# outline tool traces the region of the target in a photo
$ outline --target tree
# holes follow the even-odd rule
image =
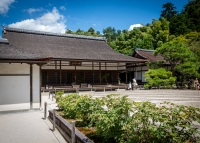
[[[171,17],[169,28],[170,28],[170,34],[172,34],[178,36],[182,34],[183,35],[190,32],[190,28],[188,28],[189,22],[186,14],[180,14],[176,16],[175,15],[172,19]]]
[[[168,19],[170,23],[170,33],[178,36],[182,34],[188,34],[190,32],[195,31],[200,32],[200,0],[190,0],[185,6],[181,12],[180,13],[173,16],[169,19]]]
[[[96,34],[95,30],[91,27],[90,27],[86,33],[86,35],[88,35],[95,36]]]
[[[103,33],[106,38],[108,42],[110,42],[117,39],[115,38],[120,35],[118,34],[121,34],[121,31],[119,30],[115,31],[117,30],[113,27],[108,27],[104,29],[103,28]]]
[[[189,21],[188,25],[187,25],[190,30],[191,28],[191,31],[195,31],[200,32],[200,23],[199,25],[200,21],[200,0],[190,0],[189,2],[184,8],[182,13],[187,15],[188,21]]]
[[[75,33],[76,34],[81,35],[85,35],[85,32],[79,28]]]
[[[165,9],[161,11],[161,17],[163,17],[167,19],[167,21],[170,21],[172,17],[173,18],[178,12],[176,11],[176,7],[174,6],[175,5],[170,2],[167,3],[162,6],[163,9]]]
[[[181,76],[189,78],[191,78],[198,75],[198,71],[199,67],[197,61],[197,59],[195,55],[184,43],[184,42],[177,38],[173,40],[164,44],[160,47],[156,49],[154,54],[156,55],[159,53],[163,56],[167,63],[168,62],[170,64],[171,70],[174,76],[176,72],[177,72],[181,74]]]
[[[74,34],[74,32],[72,30],[68,29],[67,30],[65,33],[68,34]]]

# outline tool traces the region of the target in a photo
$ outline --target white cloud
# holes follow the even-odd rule
[[[130,31],[134,29],[135,28],[139,27],[143,27],[143,25],[139,24],[134,24],[130,26],[128,30]]]
[[[43,31],[48,32],[65,33],[66,29],[65,21],[64,16],[60,14],[58,10],[54,7],[52,11],[44,14],[42,16],[35,19],[27,19],[19,22],[13,23],[7,26],[14,28],[18,28],[32,30]]]
[[[30,14],[34,13],[35,12],[39,12],[43,10],[42,8],[30,8],[26,10],[24,11],[26,11]]]
[[[66,10],[66,7],[64,6],[60,6],[60,10],[66,11],[64,10]]]
[[[8,12],[9,8],[9,6],[16,0],[1,0],[0,3],[0,14],[6,14]]]

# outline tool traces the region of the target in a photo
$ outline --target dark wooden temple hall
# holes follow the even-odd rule
[[[119,53],[115,51],[106,43],[106,39],[102,37],[97,37],[87,36],[68,34],[59,34],[36,31],[27,30],[4,27],[3,38],[7,39],[11,47],[20,51],[23,53],[30,54],[30,58],[22,59],[24,64],[24,62],[34,61],[31,55],[37,55],[37,60],[41,60],[41,63],[38,63],[40,70],[41,86],[50,85],[65,85],[85,83],[92,84],[115,84],[119,82],[119,81],[128,83],[130,78],[134,78],[134,74],[132,75],[128,74],[127,67],[132,68],[141,63],[147,62],[145,60],[136,58],[124,55]],[[15,60],[16,58],[12,59],[1,59],[9,62],[9,60]],[[126,76],[120,77],[120,72]]]

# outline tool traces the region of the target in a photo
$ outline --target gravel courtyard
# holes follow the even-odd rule
[[[166,101],[172,102],[177,104],[191,106],[200,108],[200,89],[199,91],[195,90],[166,90],[162,89],[148,90],[140,90],[136,89],[138,90],[130,90],[122,91],[124,90],[116,91],[97,92],[80,92],[80,94],[90,94],[94,96],[95,97],[99,97],[104,96],[110,94],[115,94],[128,95],[129,98],[135,101],[149,101],[154,103],[158,103],[158,104],[163,102]]]

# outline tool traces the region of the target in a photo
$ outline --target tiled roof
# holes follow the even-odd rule
[[[34,31],[18,29],[10,28],[6,27],[4,30],[4,35],[3,33],[4,38],[7,38],[9,42],[9,45],[14,46],[14,47],[23,51],[37,55],[44,58],[51,57],[54,59],[77,60],[85,60],[104,61],[127,62],[137,62],[141,61],[144,62],[144,60],[131,57],[121,54],[115,51],[106,43],[105,39],[100,37],[84,36],[68,34],[67,35],[63,34],[58,34],[43,32]]]
[[[42,58],[38,56],[38,55],[26,52],[22,50],[16,48],[6,43],[4,43],[0,42],[0,59],[5,59],[3,60],[10,59],[15,60],[13,59],[21,60],[30,59],[35,60],[40,59]]]
[[[133,56],[137,58],[139,58],[147,60],[150,62],[163,61],[164,61],[164,57],[163,57],[160,55],[155,56],[154,54],[154,50],[142,49],[136,48]]]

